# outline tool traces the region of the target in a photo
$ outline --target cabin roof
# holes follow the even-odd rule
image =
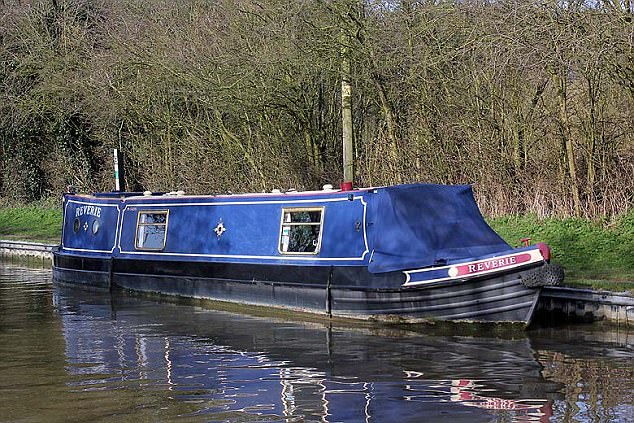
[[[347,194],[361,194],[378,189],[373,186],[368,188],[357,188],[353,190],[344,191],[339,189],[332,189],[301,191],[292,190],[284,191],[275,190],[271,192],[249,193],[198,194],[192,195],[186,195],[182,191],[160,192],[119,192],[115,191],[109,192],[96,192],[91,195],[85,194],[75,194],[78,196],[89,198],[118,199],[151,200],[170,198],[189,199],[251,199],[278,197],[289,198],[311,196],[323,196]]]

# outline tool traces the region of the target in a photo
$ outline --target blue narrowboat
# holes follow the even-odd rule
[[[63,200],[63,233],[60,247],[54,254],[53,276],[55,281],[107,289],[115,288],[282,308],[331,316],[401,322],[414,322],[434,320],[529,323],[538,300],[541,285],[556,283],[562,278],[549,267],[550,251],[544,243],[513,249],[487,225],[478,208],[470,186],[451,186],[428,184],[412,184],[396,186],[336,191],[327,185],[322,191],[198,196],[185,196],[183,192],[159,193],[96,193],[92,195],[65,194]]]

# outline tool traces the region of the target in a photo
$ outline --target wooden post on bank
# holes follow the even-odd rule
[[[342,113],[342,124],[344,181],[342,185],[342,189],[352,189],[354,172],[353,163],[353,141],[352,102],[351,72],[350,53],[350,37],[343,31],[341,38],[342,45],[341,50],[341,70],[342,74],[341,89]]]

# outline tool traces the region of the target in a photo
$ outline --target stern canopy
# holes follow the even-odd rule
[[[454,260],[482,256],[512,249],[484,220],[476,203],[470,186],[466,185],[453,186],[426,184],[411,184],[377,189],[369,210],[373,221],[368,230],[369,240],[374,250],[369,267],[369,272],[376,273],[441,265]]]

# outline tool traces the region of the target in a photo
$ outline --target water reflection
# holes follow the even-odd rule
[[[629,334],[615,329],[595,331],[595,326],[553,328],[503,336],[469,336],[455,332],[427,334],[418,331],[380,327],[355,327],[253,315],[133,297],[122,293],[97,293],[49,284],[50,274],[0,266],[0,361],[7,380],[0,403],[0,420],[17,420],[25,416],[82,421],[98,419],[118,421],[311,421],[334,422],[436,421],[492,422],[565,421],[629,421],[634,419],[633,340]],[[35,395],[30,405],[20,405]]]
[[[82,389],[118,389],[135,380],[138,387],[167,390],[172,398],[198,405],[195,414],[215,419],[239,418],[300,419],[323,421],[383,421],[428,419],[434,421],[446,418],[455,421],[491,421],[491,409],[518,421],[535,420],[550,414],[550,399],[556,398],[560,386],[546,381],[540,375],[541,367],[535,359],[528,339],[480,338],[450,335],[428,336],[410,331],[336,327],[306,322],[296,322],[138,299],[119,295],[96,295],[70,288],[55,288],[56,306],[62,322],[70,374],[83,376],[76,386]]]
[[[626,328],[611,327],[607,328],[591,326],[581,329],[577,327],[551,328],[538,331],[533,336],[533,346],[537,352],[537,358],[544,367],[542,373],[545,378],[563,383],[564,387],[562,391],[564,398],[554,404],[554,411],[559,421],[616,422],[634,422],[634,345],[634,334]]]

